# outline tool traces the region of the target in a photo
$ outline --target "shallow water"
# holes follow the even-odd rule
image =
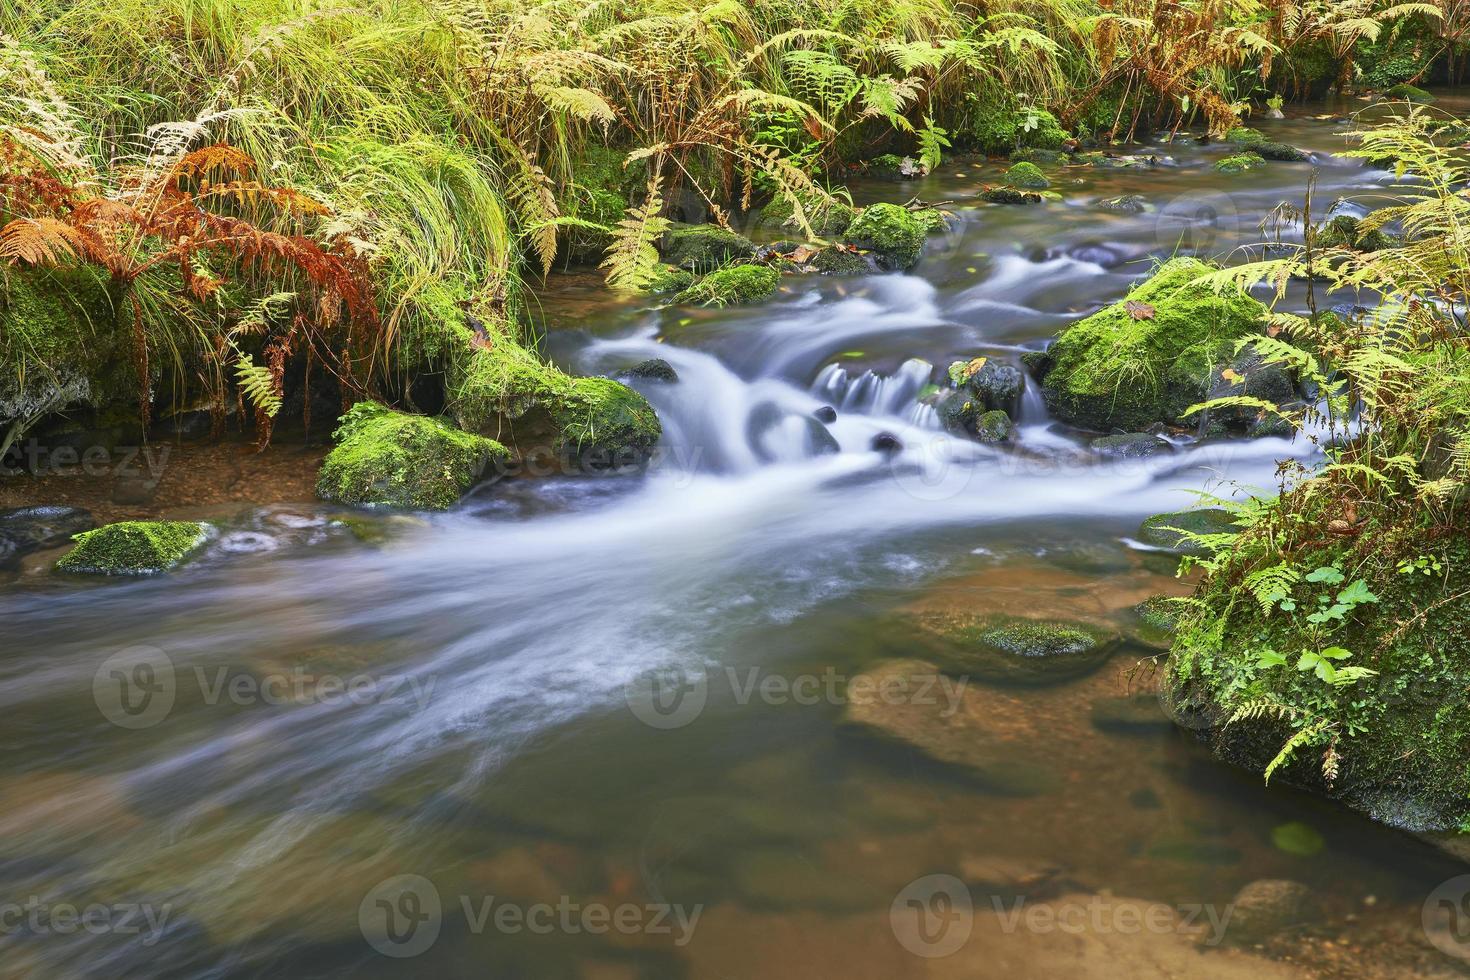
[[[0,929],[6,975],[497,975],[543,977],[1026,976],[1317,975],[1221,950],[1204,960],[1173,925],[1146,937],[1107,924],[1127,900],[1224,909],[1240,885],[1265,877],[1304,881],[1320,899],[1308,928],[1356,931],[1350,922],[1415,923],[1429,890],[1458,870],[1421,843],[1214,763],[1186,734],[1161,725],[1122,735],[1093,726],[1093,704],[1151,688],[1148,650],[1127,644],[1091,676],[1053,688],[964,690],[966,712],[1003,740],[1014,767],[999,778],[939,765],[845,726],[847,681],[887,661],[921,654],[897,623],[906,610],[965,608],[1128,625],[1128,608],[1151,593],[1185,591],[1165,559],[1127,546],[1142,516],[1273,484],[1278,459],[1314,455],[1304,439],[1181,445],[1168,457],[1108,465],[1028,402],[1015,452],[948,439],[914,397],[951,360],[983,354],[1012,362],[1072,320],[1118,298],[1161,257],[1187,250],[1216,256],[1264,238],[1256,224],[1319,169],[1318,201],[1375,194],[1385,176],[1329,154],[1343,146],[1340,126],[1306,116],[1260,126],[1319,155],[1230,178],[1207,169],[1224,147],[1152,146],[1175,164],[1145,171],[1068,169],[1056,184],[1066,201],[1033,208],[989,207],[975,199],[997,164],[957,161],[918,183],[859,186],[858,200],[949,200],[958,220],[912,274],[849,280],[790,277],[771,303],[727,311],[642,310],[571,276],[552,281],[542,298],[548,351],[576,370],[612,373],[653,355],[669,360],[682,381],[642,386],[666,426],[655,465],[639,476],[507,481],[484,487],[446,516],[381,520],[357,535],[310,502],[213,509],[219,532],[202,560],[165,579],[85,585],[27,574],[0,593],[10,644],[0,674],[0,882],[16,904],[133,907],[140,927]],[[1033,926],[1007,932],[984,886],[995,868],[1107,908],[1087,943]],[[979,908],[971,939],[943,959],[896,925],[911,883],[933,873],[964,877]],[[1357,937],[1371,958],[1427,939],[1386,927]],[[835,405],[837,453],[817,454],[809,414]],[[1157,210],[1134,218],[1097,211],[1098,198],[1142,193]],[[544,931],[493,911],[549,905]],[[693,701],[648,700],[671,676],[696,693]],[[586,909],[624,910],[628,927],[597,930]],[[869,448],[880,432],[903,443],[892,456]]]

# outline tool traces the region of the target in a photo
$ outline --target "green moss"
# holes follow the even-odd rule
[[[1399,239],[1379,229],[1365,230],[1360,227],[1360,220],[1350,215],[1339,215],[1324,224],[1318,231],[1316,245],[1321,248],[1338,248],[1370,253],[1400,245]]]
[[[964,141],[973,143],[985,152],[994,155],[1004,155],[1021,148],[1060,150],[1071,137],[1052,113],[1044,110],[1021,110],[1006,102],[993,102],[975,109],[967,133],[961,134]]]
[[[1407,83],[1401,83],[1388,89],[1385,94],[1390,98],[1396,100],[1424,104],[1434,103],[1436,99],[1433,95],[1421,88]]]
[[[397,412],[373,401],[356,404],[342,419],[335,435],[338,444],[322,463],[316,490],[321,499],[351,505],[386,506],[405,509],[444,510],[455,504],[480,478],[490,464],[509,459],[508,450],[492,440],[460,430],[443,420]]]
[[[639,183],[639,176],[622,167],[626,155],[623,151],[600,146],[589,146],[582,149],[570,167],[571,186],[561,201],[562,214],[612,228],[621,219],[630,206],[632,189]],[[610,233],[575,226],[566,232],[565,254],[572,262],[589,263],[599,260],[610,242]]]
[[[866,257],[858,253],[835,247],[829,247],[821,250],[812,260],[812,265],[822,274],[840,276],[866,275],[874,270]]]
[[[148,575],[166,571],[177,565],[206,540],[205,525],[191,522],[155,521],[149,522],[135,521],[112,524],[76,535],[74,548],[56,563],[57,570],[70,573],[112,575]]]
[[[746,264],[719,269],[702,278],[673,298],[675,302],[720,307],[754,302],[767,298],[775,292],[779,285],[781,276],[776,269],[762,265]]]
[[[1031,684],[1061,681],[1092,670],[1110,655],[1120,638],[1109,630],[1085,624],[1002,616],[944,612],[919,614],[912,619],[920,638],[932,649],[925,652],[947,673],[978,676],[989,680]]]
[[[867,175],[879,180],[898,181],[912,179],[920,174],[918,164],[911,158],[902,157],[895,154],[884,154],[867,161],[864,169]]]
[[[488,348],[477,348],[457,365],[450,379],[448,409],[461,428],[506,440],[521,457],[548,453],[583,468],[600,469],[636,465],[645,460],[662,433],[659,420],[647,400],[627,386],[607,378],[574,378],[539,360],[531,352],[505,341]]]
[[[1010,205],[1017,205],[1040,204],[1044,198],[1038,193],[1002,187],[988,189],[981,194],[981,198],[990,203]]]
[[[1213,166],[1217,172],[1229,174],[1241,173],[1253,170],[1265,165],[1265,159],[1254,153],[1239,153],[1218,160]]]
[[[1005,172],[1004,179],[1005,184],[1014,188],[1037,190],[1045,189],[1050,187],[1050,182],[1038,167],[1028,162],[1021,162],[1014,165]]]
[[[847,230],[856,216],[856,210],[843,202],[835,200],[814,200],[803,202],[803,212],[814,234],[826,238],[840,235]],[[782,197],[772,201],[762,209],[761,217],[764,225],[787,230],[797,228],[794,205],[789,199]]]
[[[931,234],[946,232],[950,227],[949,218],[946,212],[934,207],[927,207],[911,211],[912,216],[924,227],[926,233]]]
[[[1167,650],[1171,646],[1184,607],[1182,603],[1164,595],[1155,595],[1134,606],[1132,611],[1135,621],[1132,638],[1141,645],[1155,649]]]
[[[1264,159],[1285,162],[1307,162],[1311,159],[1309,154],[1302,150],[1289,144],[1271,141],[1263,141],[1255,144],[1251,148],[1251,152]]]
[[[977,436],[981,442],[990,443],[999,443],[1010,439],[1014,431],[1014,425],[1006,412],[999,410],[991,410],[982,414],[976,422],[976,428]]]
[[[924,226],[907,208],[883,202],[866,208],[848,230],[846,240],[852,244],[875,253],[886,268],[905,270],[912,268],[919,260],[927,234]]]
[[[1044,355],[1027,361],[1039,374],[1050,410],[1062,421],[1105,432],[1116,428],[1131,432],[1140,431],[1157,422],[1174,422],[1207,392],[1214,368],[1232,355],[1235,341],[1260,330],[1267,310],[1244,292],[1228,290],[1221,293],[1194,281],[1214,268],[1194,258],[1177,258],[1160,267],[1152,277],[1135,288],[1126,299],[1068,327]]]
[[[756,250],[755,245],[744,236],[713,225],[679,225],[672,226],[665,234],[661,251],[665,261],[682,268],[703,272],[711,271],[736,261],[752,257]]]
[[[1227,142],[1243,147],[1251,147],[1265,141],[1265,135],[1258,130],[1250,127],[1241,126],[1230,129],[1227,133],[1225,138]]]
[[[1064,154],[1058,150],[1029,147],[1017,149],[1010,154],[1010,159],[1014,162],[1026,162],[1036,164],[1058,164],[1063,160]]]
[[[18,418],[30,419],[80,403],[101,409],[117,403],[136,404],[139,387],[131,353],[130,332],[119,328],[112,299],[97,277],[87,270],[24,270],[11,267],[4,272],[0,287],[0,426]]]

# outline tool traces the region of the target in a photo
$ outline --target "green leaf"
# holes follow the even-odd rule
[[[1348,659],[1352,655],[1351,652],[1342,647],[1335,646],[1320,650],[1319,655],[1323,657],[1338,660]]]
[[[1319,567],[1305,577],[1306,582],[1334,585],[1342,583],[1346,578],[1340,569],[1334,565]]]
[[[1257,656],[1256,665],[1258,669],[1284,665],[1288,662],[1285,656],[1273,650],[1268,649],[1257,652]]]
[[[1337,601],[1351,606],[1366,603],[1375,603],[1379,601],[1379,597],[1368,589],[1365,582],[1359,578],[1338,594]]]

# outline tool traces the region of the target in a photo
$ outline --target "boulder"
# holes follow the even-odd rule
[[[714,225],[697,225],[675,224],[666,231],[662,239],[660,251],[664,261],[681,268],[702,272],[712,271],[732,262],[753,257],[757,248],[748,238]]]
[[[1157,650],[1168,650],[1172,644],[1184,606],[1179,602],[1163,595],[1155,595],[1139,603],[1132,608],[1133,624],[1129,632],[1129,639],[1142,646]]]
[[[755,302],[768,298],[777,291],[782,274],[774,268],[762,265],[744,264],[718,269],[701,278],[673,298],[675,303],[722,307]]]
[[[481,478],[491,463],[504,463],[511,455],[502,445],[485,437],[459,430],[446,420],[398,412],[375,402],[360,402],[344,415],[334,436],[338,444],[323,461],[316,490],[321,499],[343,504],[425,510],[445,510],[455,503]]]
[[[918,637],[930,651],[930,658],[949,674],[1011,684],[1042,685],[1056,683],[1087,674],[1107,659],[1121,640],[1117,633],[1091,624],[991,615],[936,612],[915,615],[911,620]]]
[[[1010,441],[1014,437],[1015,427],[1010,417],[1005,411],[993,410],[982,414],[976,422],[975,435],[979,442],[992,444]]]
[[[857,215],[857,211],[849,205],[834,199],[806,199],[801,202],[804,216],[813,234],[825,238],[839,236],[845,232]],[[795,215],[795,206],[791,200],[783,196],[772,201],[763,208],[760,217],[764,227],[778,227],[784,232],[801,229]]]
[[[1001,410],[1014,417],[1019,411],[1025,387],[1025,375],[1020,369],[991,358],[976,358],[969,361],[956,361],[948,368],[948,377],[957,389],[974,397],[987,410]]]
[[[1096,438],[1090,441],[1090,447],[1099,455],[1108,459],[1144,459],[1173,452],[1173,448],[1168,442],[1151,433],[1128,433]]]
[[[662,358],[651,358],[638,363],[624,373],[631,378],[668,383],[676,383],[679,379],[678,374],[670,363]]]
[[[1186,511],[1165,513],[1149,517],[1141,525],[1138,532],[1138,540],[1146,545],[1180,554],[1200,555],[1205,550],[1192,542],[1191,535],[1235,534],[1240,531],[1233,515],[1221,508],[1202,508]]]
[[[1231,901],[1232,914],[1225,931],[1225,941],[1234,945],[1255,945],[1260,944],[1285,931],[1302,924],[1308,919],[1314,901],[1311,889],[1300,882],[1278,879],[1258,879],[1242,887]]]
[[[866,175],[875,179],[896,182],[916,179],[924,175],[924,167],[915,158],[893,154],[882,154],[867,161],[864,165],[864,171]]]
[[[1423,89],[1407,83],[1402,83],[1388,89],[1384,94],[1390,99],[1420,104],[1430,104],[1437,101],[1435,96]]]
[[[1035,164],[1023,161],[1015,164],[1004,173],[1004,183],[1009,187],[1027,190],[1044,190],[1050,187],[1050,182],[1043,173]]]
[[[1251,152],[1267,160],[1286,162],[1309,162],[1311,158],[1310,154],[1292,145],[1273,141],[1262,141],[1251,145]]]
[[[1100,210],[1116,213],[1135,215],[1146,213],[1151,209],[1145,198],[1140,195],[1132,194],[1100,200],[1095,206]]]
[[[1125,299],[1066,328],[1046,352],[1023,358],[1040,382],[1049,410],[1058,420],[1095,431],[1140,431],[1159,423],[1180,423],[1187,409],[1205,399],[1217,366],[1230,363],[1238,340],[1262,331],[1267,310],[1245,292],[1232,289],[1219,292],[1195,280],[1215,268],[1193,258],[1177,258],[1164,264]]]
[[[880,265],[888,269],[903,271],[911,268],[918,262],[927,234],[923,224],[907,209],[898,205],[884,203],[870,206],[864,210],[848,229],[845,238],[848,243],[875,253]]]
[[[1249,152],[1230,155],[1219,160],[1214,165],[1214,169],[1218,172],[1228,174],[1235,174],[1253,170],[1265,165],[1265,159],[1254,152]]]
[[[76,535],[93,529],[98,525],[90,512],[82,509],[62,506],[31,506],[0,511],[0,569],[11,567],[28,553],[65,544]]]
[[[1012,205],[1042,204],[1043,199],[1040,194],[1007,187],[988,188],[981,194],[981,198],[990,203]]]
[[[207,540],[207,527],[201,523],[168,521],[131,521],[112,524],[78,534],[75,547],[56,563],[56,570],[73,574],[122,575],[148,575],[161,573],[173,569]]]
[[[1299,402],[1296,383],[1287,367],[1279,363],[1270,363],[1249,344],[1238,352],[1228,365],[1217,367],[1212,374],[1211,383],[1204,400],[1211,400],[1234,396],[1258,398],[1284,408]],[[1207,409],[1199,421],[1206,432],[1220,426],[1235,433],[1245,432],[1256,436],[1274,433],[1268,428],[1262,428],[1259,423],[1274,419],[1284,422],[1288,435],[1292,428],[1277,415],[1252,407],[1234,406]]]
[[[869,274],[874,271],[874,264],[870,258],[860,252],[834,246],[830,246],[820,250],[813,258],[811,264],[817,271],[825,275],[842,276],[856,276]]]

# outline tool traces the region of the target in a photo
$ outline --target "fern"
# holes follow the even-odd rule
[[[663,205],[659,178],[655,176],[648,185],[647,196],[642,205],[631,208],[614,230],[601,267],[605,269],[608,283],[616,288],[638,291],[645,290],[653,284],[662,271],[656,244],[669,227],[669,221],[660,215]]]

